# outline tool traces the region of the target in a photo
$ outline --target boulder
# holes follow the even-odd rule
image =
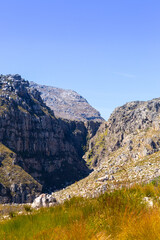
[[[103,177],[97,179],[98,182],[103,182],[109,180],[109,176],[107,175]]]
[[[53,206],[56,204],[57,204],[57,202],[56,197],[55,199],[52,195],[48,194],[42,194],[36,198],[35,199],[32,204],[32,206],[31,204],[32,208],[48,207]]]

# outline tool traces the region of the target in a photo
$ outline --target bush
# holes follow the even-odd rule
[[[12,218],[13,218],[17,215],[16,214],[14,211],[10,211],[9,213],[9,217]]]
[[[32,212],[32,209],[30,205],[24,205],[24,208],[27,213],[30,212]]]

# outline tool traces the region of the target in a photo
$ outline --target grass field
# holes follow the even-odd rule
[[[0,226],[0,240],[27,240],[31,239],[40,240],[89,240],[87,239],[96,240],[103,240],[107,239],[112,240],[156,240],[160,239],[160,202],[159,198],[160,194],[160,184],[155,181],[149,184],[143,185],[135,185],[128,189],[124,188],[120,190],[116,190],[110,193],[106,193],[94,199],[86,199],[77,197],[65,202],[64,204],[49,208],[43,208],[37,211],[30,212],[30,208],[26,209],[26,213],[21,215],[14,213],[10,214],[10,219],[1,221]],[[154,202],[154,204],[152,208],[142,199],[146,196]]]

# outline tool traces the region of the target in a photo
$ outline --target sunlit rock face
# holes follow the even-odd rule
[[[4,155],[7,151],[8,163],[5,156],[0,162],[0,169],[4,174],[4,179],[0,177],[0,195],[3,195],[3,200],[0,196],[0,202],[7,202],[11,201],[18,202],[31,202],[42,190],[49,192],[61,188],[82,178],[88,175],[90,171],[82,158],[87,141],[87,139],[92,137],[96,132],[100,124],[96,122],[85,122],[57,119],[53,112],[43,101],[38,91],[34,88],[30,87],[29,82],[22,79],[20,75],[0,75],[0,141],[3,147]],[[6,168],[11,170],[7,171],[7,175],[5,175]],[[15,173],[11,172],[12,166],[12,165]],[[24,174],[19,174],[19,171],[24,172]],[[31,191],[33,187],[35,191]],[[18,192],[21,196],[18,197]]]
[[[48,106],[53,110],[56,116],[62,118],[72,120],[88,121],[90,120],[98,122],[103,122],[104,120],[101,116],[99,112],[90,105],[85,98],[84,98],[76,92],[72,90],[67,90],[59,88],[49,86],[41,85],[31,82],[30,85],[41,93],[41,96],[43,100],[46,104]]]

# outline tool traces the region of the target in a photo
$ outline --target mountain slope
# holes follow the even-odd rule
[[[64,199],[69,195],[96,196],[103,192],[112,190],[117,188],[121,188],[123,185],[127,186],[136,183],[149,182],[160,176],[160,98],[144,102],[139,102],[139,101],[128,103],[121,107],[116,108],[109,118],[108,122],[102,124],[93,138],[89,141],[89,151],[83,156],[89,166],[95,170],[92,173],[84,179],[80,180],[77,184],[74,184],[59,192],[53,193],[57,199]]]
[[[88,175],[90,171],[82,158],[88,138],[93,137],[100,123],[90,121],[86,123],[78,121],[64,121],[55,117],[53,112],[50,108],[46,106],[37,90],[30,87],[29,82],[22,79],[20,75],[0,75],[0,141],[3,151],[1,151],[1,160],[0,171],[1,175],[0,180],[1,202],[28,202],[32,201],[34,197],[42,191],[49,191],[61,188],[82,178]]]
[[[61,118],[73,120],[79,120],[83,121],[90,120],[101,122],[105,120],[100,116],[100,113],[89,104],[86,99],[85,99],[80,95],[76,92],[71,90],[66,90],[59,88],[52,87],[50,86],[40,85],[33,82],[30,82],[30,86],[37,89],[41,94],[41,96],[43,100],[46,104],[48,106],[53,110],[56,116]]]

